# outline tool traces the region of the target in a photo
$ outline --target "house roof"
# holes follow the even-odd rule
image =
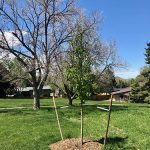
[[[120,89],[117,91],[111,93],[112,95],[123,94],[131,92],[131,87],[126,87],[128,88],[124,88]]]
[[[21,90],[23,91],[32,91],[33,89],[33,87],[26,87]],[[45,87],[44,85],[43,90],[48,90],[52,88],[48,85],[46,86]]]
[[[26,87],[21,90],[23,91],[29,91],[33,90],[33,87]]]

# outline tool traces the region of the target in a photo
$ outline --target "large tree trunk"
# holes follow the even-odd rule
[[[73,98],[71,94],[71,93],[67,85],[65,83],[64,85],[65,91],[67,95],[68,101],[68,105],[71,106],[74,104],[72,103],[73,101],[74,96]]]
[[[69,95],[68,100],[68,105],[71,106],[73,105],[72,101],[73,103],[73,100]]]
[[[34,101],[33,104],[33,108],[34,110],[39,109],[40,109],[40,95],[39,91],[36,86],[34,87],[33,88],[33,97]]]

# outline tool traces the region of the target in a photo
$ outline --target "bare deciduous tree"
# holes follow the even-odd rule
[[[56,0],[26,0],[22,1],[14,0],[0,0],[0,17],[1,21],[0,28],[0,48],[4,52],[8,52],[15,56],[20,63],[22,64],[22,68],[28,73],[30,77],[30,81],[33,87],[33,91],[34,103],[33,108],[36,109],[40,108],[40,93],[47,79],[52,61],[55,55],[59,54],[61,49],[66,44],[64,44],[68,39],[72,30],[68,25],[69,24],[73,23],[73,17],[76,13],[74,2],[74,0],[62,0],[64,1]]]

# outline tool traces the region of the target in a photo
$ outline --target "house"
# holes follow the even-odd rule
[[[113,100],[116,101],[123,101],[127,102],[130,98],[131,87],[126,87],[128,88],[115,89],[115,91],[111,93],[113,96]]]
[[[15,97],[24,98],[32,98],[33,96],[33,87],[24,87],[26,88],[22,88]],[[41,93],[40,97],[44,98],[47,97],[45,98],[50,97],[50,93],[52,93],[51,87],[47,85],[48,86],[44,86]]]

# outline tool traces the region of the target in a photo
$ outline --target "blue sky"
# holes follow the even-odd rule
[[[104,41],[114,40],[117,42],[118,50],[118,55],[124,60],[128,63],[128,70],[121,70],[116,72],[116,75],[126,78],[128,78],[135,77],[139,72],[140,68],[144,66],[145,64],[144,55],[147,41],[148,42],[150,42],[150,0],[79,0],[79,5],[84,8],[85,8],[87,13],[91,13],[92,11],[99,10],[102,14],[103,18],[103,22],[99,31],[101,36]]]

